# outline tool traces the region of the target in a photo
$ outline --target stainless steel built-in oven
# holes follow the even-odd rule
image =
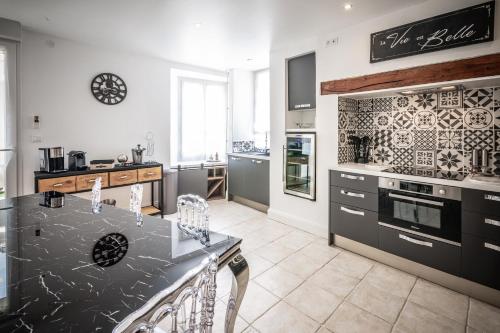
[[[285,193],[313,200],[315,200],[316,156],[316,152],[315,133],[286,133],[286,145],[284,148],[283,173],[283,185]]]
[[[379,224],[388,227],[427,237],[433,239],[460,246],[461,238],[461,188],[431,184],[429,184],[386,178],[379,178]]]

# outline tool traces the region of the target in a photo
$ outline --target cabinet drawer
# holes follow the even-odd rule
[[[500,289],[500,242],[489,241],[483,238],[471,235],[463,234],[462,239],[462,268],[463,276],[468,279],[488,286],[496,289]]]
[[[76,177],[60,177],[58,178],[54,178],[38,180],[38,191],[40,192],[55,191],[67,193],[74,192],[76,191]]]
[[[500,193],[483,191],[468,189],[464,189],[462,193],[462,209],[468,211],[483,212],[487,212],[496,216],[500,217]]]
[[[330,171],[330,186],[345,187],[350,189],[373,193],[378,193],[378,177],[359,174],[348,172],[334,171]]]
[[[331,201],[352,206],[357,207],[376,212],[378,211],[378,194],[348,189],[349,188],[331,186],[330,191],[330,195]]]
[[[460,247],[409,233],[404,232],[383,226],[379,226],[379,246],[381,250],[385,251],[410,260],[441,270],[458,276],[460,270],[460,258],[461,251]]]
[[[107,187],[109,186],[108,173],[96,173],[98,174],[93,174],[77,176],[76,179],[76,190],[79,191],[83,191],[92,189],[96,179],[101,176],[101,180],[102,188]]]
[[[161,179],[162,174],[162,170],[161,167],[155,167],[151,168],[137,169],[138,179],[138,181],[141,182]]]
[[[370,211],[336,203],[331,203],[330,218],[331,228],[332,232],[339,235],[364,244],[374,247],[378,247],[378,242],[377,229],[378,231],[377,213]]]
[[[110,184],[112,186],[117,186],[121,185],[132,184],[137,182],[137,170],[129,170],[125,171],[109,172]]]
[[[490,216],[490,212],[479,213],[467,211],[462,211],[462,232],[499,241],[500,243],[500,217]]]

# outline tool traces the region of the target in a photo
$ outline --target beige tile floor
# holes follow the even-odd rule
[[[500,332],[500,309],[393,268],[384,265],[342,249],[329,247],[326,238],[321,238],[269,219],[264,214],[233,202],[210,201],[210,229],[243,238],[242,251],[249,264],[250,280],[235,327],[235,332],[287,333],[318,332],[322,333],[371,332]],[[218,272],[216,318],[222,318],[230,287],[230,271],[226,268]],[[218,319],[213,332],[223,332],[223,325]]]

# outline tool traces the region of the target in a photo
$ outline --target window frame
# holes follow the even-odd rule
[[[183,104],[182,96],[183,88],[183,82],[201,83],[203,88],[204,108],[204,131],[203,137],[206,137],[206,92],[208,85],[215,85],[224,87],[225,99],[225,120],[226,124],[225,129],[225,140],[224,151],[222,152],[220,157],[224,157],[227,152],[227,141],[228,105],[228,82],[184,76],[178,76],[177,80],[178,91],[177,102],[178,106],[177,115],[177,153],[176,160],[177,164],[181,164],[201,162],[205,162],[207,158],[205,150],[205,157],[200,161],[186,161],[182,159],[182,126],[183,114],[182,110]]]

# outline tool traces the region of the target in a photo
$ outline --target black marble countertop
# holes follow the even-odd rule
[[[90,201],[69,195],[65,195],[65,205],[61,208],[47,208],[40,205],[40,194],[36,194],[7,200],[0,200],[0,332],[111,332],[116,325],[128,315],[142,306],[154,295],[168,287],[211,253],[222,255],[236,250],[242,240],[211,232],[211,247],[205,247],[201,243],[182,234],[174,223],[144,215],[144,225],[138,228],[133,214],[126,210],[105,206],[100,214],[91,214]],[[102,249],[115,251],[110,260],[102,260],[106,253]]]

